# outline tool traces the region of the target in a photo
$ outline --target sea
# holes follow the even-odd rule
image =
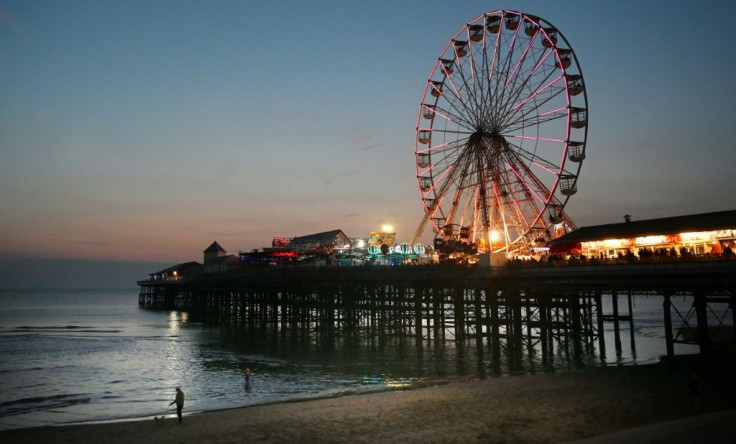
[[[281,337],[228,324],[208,322],[186,312],[151,310],[138,307],[138,288],[121,289],[0,290],[0,430],[51,425],[121,421],[176,415],[174,407],[169,405],[178,386],[186,393],[185,414],[272,403],[365,393],[404,387],[419,380],[485,375],[491,364],[489,354],[481,355],[450,344],[433,344],[424,350],[376,341],[335,347],[321,345],[309,336]],[[606,354],[588,359],[586,365],[638,365],[658,362],[666,352],[661,298],[641,295],[632,299],[633,330],[628,321],[620,323],[621,352],[616,352],[613,322],[605,323]],[[530,356],[522,372],[529,373],[572,370],[570,363],[559,359],[552,369]],[[676,343],[675,354],[697,353],[697,347]],[[674,301],[678,311],[686,317],[689,301],[682,299]],[[619,313],[628,314],[627,298],[619,298]],[[604,314],[611,314],[611,297],[604,298]],[[244,376],[245,366],[253,372],[247,385]],[[502,370],[501,377],[514,373]]]

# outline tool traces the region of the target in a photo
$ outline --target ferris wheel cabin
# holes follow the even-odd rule
[[[434,97],[439,97],[442,95],[442,91],[443,83],[441,82],[434,81],[430,81],[431,90],[430,94]]]
[[[587,110],[583,108],[575,107],[570,107],[570,126],[577,129],[584,128],[587,124]]]
[[[572,59],[571,56],[572,50],[568,49],[558,49],[557,52],[559,56],[559,61],[556,62],[555,65],[558,69],[566,69],[570,67],[572,63]]]
[[[556,29],[552,28],[544,28],[545,37],[542,41],[542,45],[546,48],[550,48],[554,47],[557,43],[557,33]]]
[[[567,87],[570,95],[574,96],[579,95],[583,91],[584,87],[582,77],[580,74],[566,74]]]
[[[498,33],[500,29],[501,17],[499,16],[492,16],[487,19],[487,28],[490,33],[494,34]]]
[[[429,154],[427,153],[421,153],[417,154],[417,167],[422,168],[427,168],[429,165]]]
[[[582,162],[585,158],[585,143],[581,142],[569,141],[568,144],[568,159],[573,162]]]
[[[574,195],[577,191],[576,184],[577,176],[570,174],[565,175],[560,175],[560,191],[563,195],[568,196]]]
[[[428,120],[433,120],[435,116],[435,105],[425,104],[424,103],[424,108],[423,117]]]
[[[517,16],[513,16],[506,19],[506,28],[509,30],[516,30],[518,27],[520,19],[518,15]]]
[[[455,47],[455,51],[458,58],[463,57],[468,54],[467,53],[467,41],[453,41]]]
[[[429,144],[429,143],[431,139],[431,131],[429,130],[423,130],[419,132],[418,139],[419,143],[424,144]]]
[[[443,72],[448,76],[452,74],[453,70],[454,60],[446,59],[441,59],[440,61],[442,65]]]
[[[484,33],[483,29],[484,29],[482,25],[471,25],[468,27],[470,36],[470,40],[474,42],[478,42],[482,40],[483,38]]]

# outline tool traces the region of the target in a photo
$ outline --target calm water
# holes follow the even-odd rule
[[[458,351],[453,347],[427,347],[420,354],[414,346],[365,342],[354,346],[333,347],[308,336],[285,338],[229,326],[216,326],[197,321],[185,313],[142,310],[137,305],[138,289],[126,290],[0,290],[0,429],[154,416],[166,413],[176,386],[181,386],[187,395],[185,413],[305,398],[313,398],[386,389],[403,381],[420,378],[457,376],[484,373],[488,364],[488,352],[479,358],[472,349]],[[628,322],[622,324],[622,353],[617,357],[614,346],[613,325],[606,323],[607,357],[601,364],[655,363],[665,351],[660,297],[635,298],[634,348],[631,343]],[[253,371],[250,389],[244,388],[243,369],[247,364]],[[690,347],[678,347],[677,354],[698,351]],[[535,361],[530,357],[526,371],[535,371]],[[612,313],[609,299],[604,302],[604,314]],[[624,297],[620,301],[621,313],[628,313]],[[686,312],[687,303],[679,302]]]

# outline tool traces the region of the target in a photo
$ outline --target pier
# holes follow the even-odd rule
[[[619,264],[558,267],[486,268],[435,265],[394,267],[245,268],[234,272],[140,281],[139,305],[146,308],[187,311],[200,314],[215,322],[229,322],[283,336],[309,334],[313,341],[333,345],[378,341],[422,347],[435,341],[473,342],[481,355],[488,353],[493,368],[503,362],[509,369],[520,368],[523,354],[541,354],[542,366],[562,353],[575,362],[596,354],[603,359],[607,354],[603,337],[604,323],[614,323],[616,354],[621,350],[621,324],[633,334],[632,297],[656,297],[661,299],[666,338],[662,352],[674,363],[674,343],[698,344],[704,368],[708,369],[713,353],[733,353],[736,348],[733,329],[736,279],[736,261],[707,261],[640,264]],[[689,312],[678,311],[672,304],[673,297],[683,297],[691,301]],[[603,295],[610,296],[611,307],[603,307]]]

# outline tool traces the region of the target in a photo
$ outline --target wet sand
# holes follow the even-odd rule
[[[624,367],[591,368],[560,373],[434,381],[436,385],[354,396],[249,407],[185,416],[183,424],[177,424],[175,416],[169,415],[162,426],[152,420],[11,430],[0,432],[0,443],[28,442],[81,443],[90,442],[132,443],[155,442],[179,443],[302,442],[563,442],[596,436],[679,418],[693,417],[686,399],[689,376],[694,369],[699,375],[701,394],[701,409],[703,413],[736,408],[736,379],[733,366],[716,368],[707,376],[701,371],[697,360],[687,358],[680,361],[674,371],[662,364]]]

